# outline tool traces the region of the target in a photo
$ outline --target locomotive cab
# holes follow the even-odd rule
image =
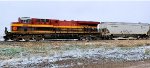
[[[31,23],[31,18],[29,17],[20,17],[19,20],[20,23],[23,23],[27,25],[29,23]],[[27,26],[23,26],[22,29],[22,31],[26,31],[24,32],[28,31],[28,27]]]

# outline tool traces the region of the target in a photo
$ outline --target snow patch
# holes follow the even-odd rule
[[[86,49],[78,48],[79,47],[71,49],[62,51],[63,52],[57,52],[59,53],[54,52],[54,55],[45,57],[38,56],[34,56],[30,58],[21,58],[15,59],[5,60],[1,60],[0,62],[0,66],[8,65],[15,66],[19,64],[21,64],[25,66],[31,64],[35,64],[44,62],[46,60],[49,62],[54,62],[63,60],[72,59],[84,58],[97,59],[101,58],[115,60],[113,61],[120,60],[124,60],[129,61],[136,60],[149,59],[150,57],[150,46],[133,47],[108,47],[100,46],[102,47],[94,48],[84,48]],[[57,68],[57,65],[51,65],[53,66],[51,67],[55,66],[54,67],[56,66]],[[67,67],[67,65],[64,65],[64,67]],[[78,63],[81,64],[83,63]],[[59,67],[61,67],[60,65]]]

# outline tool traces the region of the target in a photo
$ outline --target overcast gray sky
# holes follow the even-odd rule
[[[99,21],[99,22],[103,21],[122,22],[129,22],[136,23],[141,22],[146,23],[150,23],[150,1],[0,1],[0,32],[1,32],[0,36],[4,35],[4,27],[6,27],[10,28],[10,25],[12,21],[17,21],[18,17],[25,17],[23,16],[38,18],[60,19],[61,20],[80,20]]]

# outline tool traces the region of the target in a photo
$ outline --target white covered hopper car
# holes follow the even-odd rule
[[[145,23],[132,23],[118,22],[101,22],[101,24],[98,24],[97,28],[99,32],[101,32],[104,37],[115,38],[119,37],[126,38],[133,37],[138,39],[139,38],[148,38],[149,34],[150,27],[149,29],[149,24]]]

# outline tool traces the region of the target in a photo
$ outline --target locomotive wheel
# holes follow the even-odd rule
[[[26,38],[28,39],[25,39],[26,43],[27,42],[31,39]]]
[[[35,39],[36,41],[40,41],[40,39],[36,38]]]
[[[38,41],[42,40],[43,39],[41,35],[37,35],[39,36],[35,36],[35,40]]]
[[[86,38],[87,41],[91,41],[93,39],[90,37],[91,36],[87,37]]]
[[[23,38],[26,42],[30,41],[31,36],[24,36]]]
[[[12,40],[14,41],[19,41],[19,38],[15,38],[15,39]]]
[[[36,41],[38,41],[42,40],[42,38],[35,38]]]
[[[80,37],[79,40],[86,40],[86,38],[84,37]]]

